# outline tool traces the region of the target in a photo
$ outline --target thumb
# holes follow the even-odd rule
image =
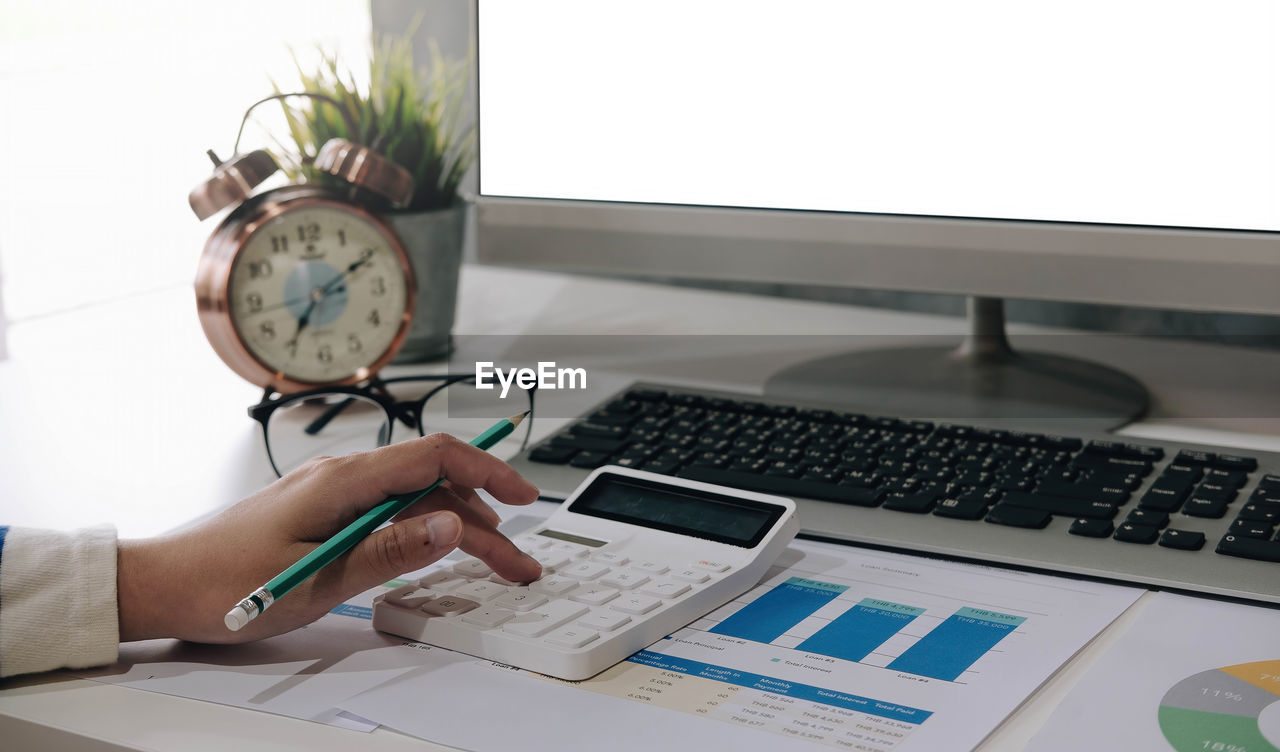
[[[439,511],[403,520],[374,532],[352,550],[347,565],[344,569],[344,589],[348,592],[361,592],[408,572],[423,568],[448,554],[458,546],[462,537],[462,522],[456,513],[449,511]]]

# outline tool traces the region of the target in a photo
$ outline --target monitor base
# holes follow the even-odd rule
[[[1142,384],[1123,372],[1085,360],[1047,353],[1015,353],[1004,335],[1003,301],[995,298],[969,298],[970,333],[958,348],[914,347],[849,352],[788,367],[770,378],[763,389],[767,396],[845,406],[849,410],[871,414],[937,420],[971,421],[984,424],[1017,426],[1033,422],[1085,422],[1097,430],[1117,428],[1145,414],[1150,396]]]

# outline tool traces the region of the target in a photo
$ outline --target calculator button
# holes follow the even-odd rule
[[[684,583],[670,580],[659,580],[647,584],[640,589],[640,592],[660,598],[673,598],[681,595],[690,590],[689,585]]]
[[[603,584],[622,589],[632,589],[647,582],[651,579],[645,574],[636,570],[632,569],[630,570],[616,571],[604,576],[601,580]]]
[[[427,613],[438,616],[450,616],[465,613],[479,607],[478,603],[468,599],[451,596],[442,596],[423,605],[420,609]]]
[[[589,557],[593,560],[608,564],[614,566],[622,566],[629,563],[629,558],[621,553],[613,551],[604,550],[595,552]]]
[[[507,592],[510,588],[485,580],[471,582],[456,588],[452,591],[454,595],[479,602],[484,602],[494,599]]]
[[[544,536],[534,535],[520,536],[512,542],[523,551],[530,552],[545,549],[551,546],[551,541]]]
[[[470,577],[485,577],[492,573],[492,569],[480,559],[471,558],[458,563],[453,566],[453,571],[458,574]]]
[[[544,638],[547,643],[566,648],[579,648],[598,639],[598,633],[593,630],[574,625],[554,630]]]
[[[695,567],[705,569],[712,572],[723,572],[729,569],[729,565],[723,562],[711,560],[699,560],[692,565]]]
[[[634,565],[637,569],[654,574],[664,574],[670,569],[663,562],[645,561],[639,562]]]
[[[595,583],[586,585],[574,592],[570,599],[590,605],[600,605],[611,600],[619,595],[619,591],[616,589]]]
[[[598,562],[580,561],[559,570],[559,574],[581,580],[592,580],[610,571],[610,566]]]
[[[581,546],[563,542],[552,543],[548,550],[557,553],[564,555],[570,558],[579,558],[584,557],[589,553],[589,549]]]
[[[419,579],[418,584],[425,588],[429,588],[441,591],[450,591],[455,587],[465,584],[469,581],[459,576],[450,570],[440,570]]]
[[[593,612],[578,619],[578,623],[601,631],[612,631],[630,622],[631,618],[624,613],[602,610]]]
[[[532,611],[517,615],[502,625],[502,631],[522,636],[538,637],[571,620],[575,619],[588,611],[587,607],[562,600],[557,600],[548,603]]]
[[[672,577],[690,583],[699,584],[708,581],[710,577],[705,570],[694,568],[688,568],[672,573]]]
[[[484,628],[493,628],[499,626],[514,617],[515,613],[510,610],[493,606],[486,606],[466,613],[462,617],[462,621]]]
[[[643,614],[653,610],[659,606],[661,601],[655,598],[643,595],[633,594],[627,594],[612,602],[611,606],[613,609],[632,614]]]
[[[508,580],[495,573],[489,576],[488,580],[499,585],[510,587],[524,586],[528,583],[524,581],[514,581]]]
[[[526,588],[510,590],[498,598],[492,605],[523,612],[535,608],[547,602],[547,598]]]
[[[544,572],[550,572],[560,568],[569,564],[571,559],[563,554],[552,551],[541,551],[532,556],[541,565]]]
[[[550,575],[529,584],[530,590],[550,596],[561,596],[578,586],[577,581],[558,575]]]
[[[387,593],[384,597],[385,602],[407,609],[415,610],[439,595],[431,590],[423,588],[417,585],[405,585]]]

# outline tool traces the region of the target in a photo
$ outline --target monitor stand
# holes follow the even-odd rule
[[[1085,360],[1047,353],[1014,351],[1006,338],[1003,302],[1000,298],[972,297],[968,299],[969,333],[959,347],[907,347],[848,352],[788,367],[771,377],[765,385],[766,396],[844,406],[858,412],[886,416],[967,421],[995,425],[1024,426],[1054,422],[1083,423],[1095,431],[1119,427],[1145,414],[1150,398],[1144,385],[1125,373]]]

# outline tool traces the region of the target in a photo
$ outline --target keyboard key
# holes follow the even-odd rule
[[[1269,524],[1274,524],[1280,520],[1280,508],[1274,505],[1266,504],[1251,503],[1242,507],[1237,516],[1237,520],[1246,520],[1254,522],[1263,522]]]
[[[671,577],[678,580],[694,584],[699,584],[707,582],[711,577],[706,570],[695,567],[691,567],[672,572]]]
[[[599,550],[590,554],[590,558],[595,561],[601,562],[613,566],[622,566],[629,563],[629,558],[623,554],[614,551],[606,550]]]
[[[1204,532],[1180,530],[1171,528],[1163,532],[1158,542],[1160,546],[1182,550],[1200,550],[1205,542]]]
[[[1248,473],[1256,471],[1258,467],[1258,463],[1256,458],[1248,456],[1233,455],[1225,454],[1219,454],[1214,464],[1217,468],[1228,470],[1236,470]]]
[[[439,570],[418,580],[418,584],[423,587],[445,592],[449,592],[455,587],[465,584],[470,581],[465,578],[458,575],[450,569]]]
[[[509,591],[508,587],[486,580],[480,580],[453,589],[453,595],[482,603],[492,600]]]
[[[599,584],[585,584],[570,596],[572,600],[591,605],[601,605],[617,597],[621,593],[618,589]]]
[[[1212,452],[1189,450],[1181,450],[1174,459],[1173,462],[1180,465],[1213,465],[1216,459],[1216,454]]]
[[[426,603],[420,609],[425,612],[440,617],[452,616],[465,613],[479,607],[478,602],[453,596],[443,596]]]
[[[1001,503],[992,508],[985,518],[987,522],[1014,527],[1041,529],[1047,526],[1052,516],[1049,512],[1028,508],[1008,505]]]
[[[1238,486],[1221,485],[1211,482],[1210,478],[1208,477],[1195,489],[1195,495],[1202,498],[1220,500],[1225,503],[1229,503],[1235,499],[1238,494]]]
[[[602,584],[623,590],[633,589],[649,581],[650,577],[643,572],[633,569],[627,570],[615,571],[605,576],[601,581]]]
[[[1228,505],[1226,501],[1198,497],[1193,495],[1183,506],[1182,513],[1189,516],[1207,518],[1220,518],[1224,516]]]
[[[554,600],[532,611],[517,615],[502,625],[501,630],[524,637],[538,637],[588,612],[587,607],[565,600]]]
[[[1096,501],[1101,501],[1116,504],[1122,504],[1128,501],[1130,497],[1130,491],[1124,487],[1113,487],[1102,485],[1095,485],[1087,482],[1079,483],[1042,483],[1035,488],[1036,493],[1041,494]]]
[[[612,631],[631,622],[631,617],[620,612],[605,610],[597,610],[579,618],[577,623],[601,631]]]
[[[1114,524],[1109,519],[1079,518],[1074,521],[1069,529],[1069,533],[1080,536],[1099,538],[1109,537],[1114,531]]]
[[[527,588],[521,588],[509,590],[496,599],[492,605],[503,608],[521,612],[530,610],[546,603],[548,599],[544,596]]]
[[[1203,477],[1204,471],[1202,467],[1198,465],[1181,464],[1176,462],[1167,466],[1160,475],[1160,479],[1178,480],[1190,483],[1197,483]]]
[[[1159,529],[1150,525],[1133,524],[1125,522],[1118,526],[1112,537],[1116,540],[1124,542],[1143,544],[1152,544],[1159,538]]]
[[[1251,559],[1261,560],[1271,562],[1280,562],[1280,541],[1264,540],[1232,534],[1228,534],[1222,538],[1215,549],[1217,553]]]
[[[1044,494],[1020,492],[1008,492],[999,506],[1010,506],[1042,511],[1054,514],[1075,517],[1087,517],[1111,519],[1117,514],[1118,506],[1113,503],[1055,496]]]
[[[580,450],[574,447],[566,446],[541,446],[532,450],[529,454],[529,460],[536,462],[550,464],[564,464],[570,461]]]
[[[581,626],[572,625],[549,632],[544,639],[548,644],[571,649],[580,648],[598,639],[598,632]]]
[[[799,497],[864,506],[875,506],[879,501],[880,495],[855,487],[806,482],[799,479],[739,472],[710,468],[686,467],[677,472],[678,477],[790,497]]]
[[[384,601],[402,608],[415,610],[434,598],[439,596],[439,594],[418,585],[404,585],[384,595]]]
[[[469,558],[453,565],[452,569],[457,574],[469,577],[486,577],[492,573],[492,569],[480,559],[473,558]]]
[[[975,520],[980,518],[985,514],[989,504],[982,498],[946,498],[939,501],[932,513],[938,516],[969,520]]]
[[[610,571],[612,569],[607,565],[599,562],[589,561],[579,561],[558,570],[559,574],[579,580],[593,580]]]
[[[1129,512],[1124,522],[1135,524],[1143,524],[1153,526],[1157,528],[1165,528],[1169,523],[1169,517],[1168,513],[1151,510],[1141,509],[1136,509]]]
[[[578,586],[578,581],[557,575],[545,576],[529,585],[530,590],[552,597],[556,597],[564,595]]]
[[[661,601],[653,597],[637,594],[626,594],[610,603],[610,607],[615,610],[634,615],[644,614],[655,609],[660,605]]]
[[[689,585],[682,582],[667,580],[661,580],[649,583],[641,587],[639,592],[659,598],[667,599],[677,597],[685,593],[691,591]]]
[[[1237,470],[1229,470],[1217,468],[1211,468],[1206,470],[1203,479],[1205,483],[1211,483],[1224,486],[1229,486],[1237,489],[1243,486],[1247,481],[1247,473]]]
[[[936,494],[926,493],[913,493],[893,492],[885,495],[883,505],[885,509],[910,513],[925,514],[932,510],[938,498]]]
[[[1139,508],[1163,512],[1170,512],[1177,511],[1189,495],[1192,487],[1189,481],[1162,477],[1156,481],[1152,485],[1139,501]]]
[[[484,628],[493,628],[499,626],[515,616],[515,612],[510,610],[493,606],[487,606],[465,613],[462,617],[462,621]]]
[[[581,451],[569,463],[571,467],[583,469],[595,469],[608,463],[611,456],[608,452]]]
[[[614,439],[580,435],[569,432],[552,437],[550,445],[556,447],[569,448],[597,453],[602,453],[606,455],[617,453],[628,443],[625,439]]]
[[[1253,521],[1245,519],[1237,519],[1231,523],[1229,530],[1230,533],[1256,538],[1270,538],[1274,530],[1274,526],[1269,523],[1261,521]]]

